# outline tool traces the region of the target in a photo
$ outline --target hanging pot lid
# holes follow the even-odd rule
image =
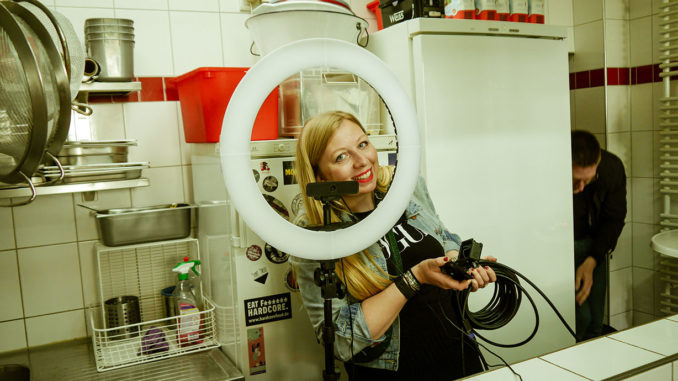
[[[255,16],[268,13],[294,11],[319,11],[341,13],[351,15],[355,15],[351,10],[349,5],[345,1],[341,0],[284,0],[272,3],[263,3],[252,11],[252,16]]]

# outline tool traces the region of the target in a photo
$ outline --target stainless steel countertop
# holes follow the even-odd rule
[[[217,348],[201,352],[179,356],[102,372],[97,372],[94,357],[92,353],[92,345],[90,339],[83,339],[33,348],[23,351],[9,352],[0,355],[0,365],[11,364],[19,364],[30,367],[30,381],[79,380],[104,380],[109,381],[116,380],[138,380],[147,381],[174,380],[235,381],[244,380],[244,376],[224,354]]]

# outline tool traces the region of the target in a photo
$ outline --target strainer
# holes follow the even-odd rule
[[[33,193],[30,202],[35,198],[35,190],[29,177],[35,172],[42,158],[47,139],[47,105],[39,68],[35,55],[19,24],[4,4],[9,4],[0,1],[0,63],[0,133],[0,182],[14,184],[24,181],[31,186]]]
[[[38,53],[39,68],[42,75],[43,83],[48,109],[48,130],[46,150],[52,157],[57,155],[61,149],[67,137],[70,124],[70,96],[68,76],[64,62],[58,52],[57,46],[40,19],[27,9],[14,3],[6,3],[7,8],[12,12],[32,46]]]
[[[71,101],[75,99],[81,86],[85,63],[85,52],[83,43],[80,41],[73,26],[65,16],[57,11],[49,11],[40,3],[33,1],[27,1],[25,0],[18,3],[33,13],[47,30],[58,49],[64,60],[70,80]],[[49,18],[51,13],[53,19]],[[55,24],[59,29],[55,28]]]
[[[37,59],[46,99],[48,116],[47,131],[47,137],[44,160],[52,160],[61,168],[56,156],[61,149],[68,135],[71,114],[70,109],[71,104],[68,77],[65,65],[52,38],[40,21],[34,14],[25,8],[14,3],[6,3],[6,8],[10,10],[20,26],[31,46]],[[63,178],[63,172],[61,177],[56,177],[51,181],[40,185],[47,185],[59,181]]]

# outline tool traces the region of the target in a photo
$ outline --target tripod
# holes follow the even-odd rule
[[[335,272],[336,259],[320,260],[320,267],[314,271],[314,283],[321,288],[321,294],[324,300],[323,338],[325,355],[325,368],[323,375],[323,381],[338,381],[341,373],[334,365],[334,355],[335,328],[332,319],[332,299],[345,297],[345,287],[339,280]],[[309,183],[306,189],[307,196],[312,197],[323,204],[323,225],[314,230],[331,231],[351,225],[344,223],[331,223],[331,206],[329,202],[340,199],[343,194],[356,194],[359,186],[356,181],[347,181],[343,182],[331,182]]]

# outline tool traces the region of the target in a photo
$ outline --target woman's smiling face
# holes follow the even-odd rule
[[[345,195],[344,199],[354,213],[374,209],[374,203],[372,195],[376,187],[379,164],[376,150],[362,129],[357,124],[344,119],[331,137],[318,163],[317,181],[347,181],[354,180],[359,183],[359,193],[355,195]]]

